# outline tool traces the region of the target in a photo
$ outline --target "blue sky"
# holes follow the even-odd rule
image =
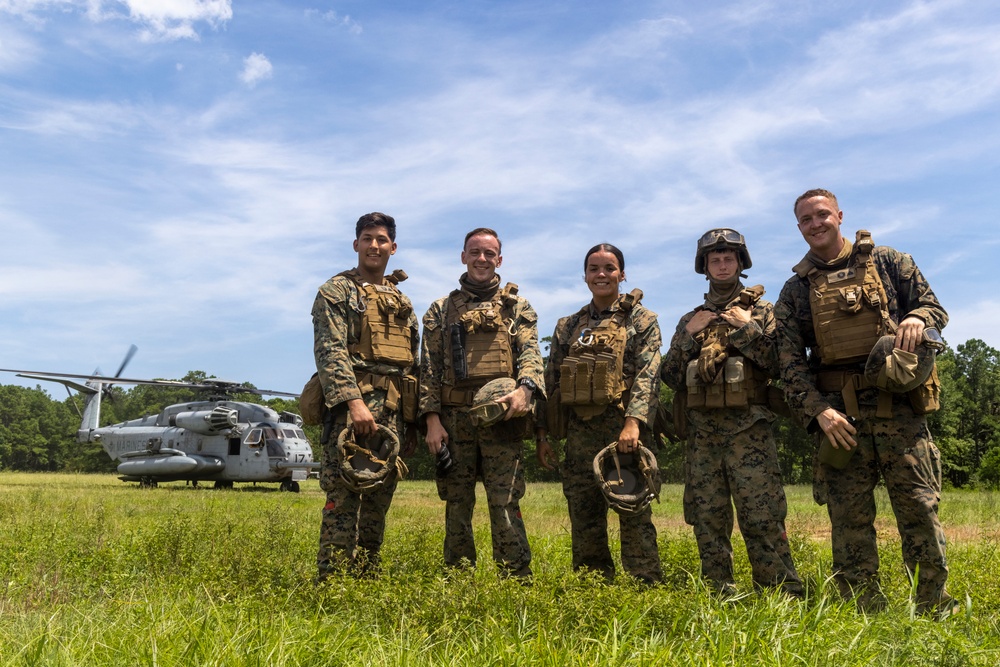
[[[457,285],[462,237],[473,226],[494,226],[504,239],[502,279],[517,283],[539,313],[541,336],[590,298],[582,279],[583,253],[604,240],[624,249],[629,288],[641,287],[668,340],[680,315],[701,301],[707,283],[693,272],[695,239],[709,227],[732,226],[746,234],[754,264],[747,284],[763,283],[772,301],[805,249],[790,209],[795,196],[811,187],[836,191],[845,214],[845,234],[867,227],[877,241],[912,253],[952,317],[944,336],[953,346],[974,337],[1000,348],[1000,297],[994,289],[1000,235],[990,210],[1000,186],[1000,8],[981,0],[902,1],[580,2],[497,1],[281,2],[226,0],[0,0],[0,225],[5,253],[0,265],[0,367],[84,373],[98,365],[111,374],[131,342],[140,347],[127,376],[175,378],[193,369],[275,390],[297,391],[313,371],[310,307],[319,283],[357,262],[350,245],[357,216],[377,209],[397,217],[399,250],[390,265],[412,276],[403,286],[419,312]]]

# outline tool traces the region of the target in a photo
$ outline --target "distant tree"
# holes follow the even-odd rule
[[[39,387],[33,389],[12,385],[0,386],[0,467],[17,470],[44,471],[58,470],[63,466],[68,447],[73,441],[68,435],[71,429],[75,433],[74,419],[66,406],[52,400],[50,396]]]

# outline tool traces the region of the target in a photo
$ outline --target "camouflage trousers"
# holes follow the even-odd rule
[[[601,573],[606,579],[614,579],[615,571],[609,545],[608,518],[609,506],[594,477],[593,462],[598,453],[609,444],[617,440],[624,423],[622,412],[610,407],[605,412],[585,422],[571,412],[567,425],[566,453],[561,469],[563,489],[568,505],[571,525],[572,562],[575,570],[590,570]],[[619,516],[621,558],[624,571],[647,584],[663,581],[657,542],[657,533],[652,521],[652,508],[648,507],[636,516]]]
[[[489,511],[493,558],[504,574],[520,577],[531,577],[531,554],[519,503],[525,492],[523,456],[523,439],[526,432],[526,420],[521,418],[480,430],[473,426],[465,409],[445,406],[440,417],[449,435],[448,447],[454,464],[445,477],[436,479],[439,497],[446,502],[446,532],[444,546],[445,565],[456,567],[476,564],[476,555],[472,522],[476,499],[475,486],[478,478],[483,480]]]
[[[937,514],[941,488],[940,454],[933,442],[924,417],[914,415],[909,405],[896,401],[891,419],[876,418],[874,406],[862,406],[855,438],[859,444],[845,469],[840,470],[815,462],[814,495],[819,504],[827,504],[831,522],[834,576],[842,595],[847,599],[857,596],[881,595],[878,578],[879,562],[875,527],[876,509],[874,490],[881,476],[884,480],[901,538],[903,559],[910,578],[916,577],[916,601],[923,612],[951,600],[945,589],[948,573],[945,536]]]
[[[322,466],[320,470],[320,486],[326,493],[326,502],[323,509],[317,563],[321,578],[336,570],[349,570],[356,574],[374,573],[379,564],[379,556],[384,536],[387,515],[398,480],[395,472],[391,473],[385,483],[363,494],[356,493],[346,487],[340,477],[340,463],[335,445],[337,437],[348,423],[346,403],[334,408],[334,423],[329,442],[322,448]],[[385,391],[377,389],[363,397],[377,423],[386,425],[398,434],[402,432],[399,413],[385,409]]]
[[[781,587],[788,593],[801,595],[802,585],[792,560],[785,527],[787,504],[780,476],[775,443],[771,427],[767,421],[761,420],[733,436],[694,429],[687,443],[685,467],[684,520],[693,527],[700,555],[702,575],[721,591],[734,584],[732,536],[734,524],[733,504],[751,565],[753,583],[758,587]]]

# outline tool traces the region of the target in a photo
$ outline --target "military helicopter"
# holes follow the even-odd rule
[[[232,488],[235,482],[278,482],[282,491],[298,492],[309,471],[321,465],[313,460],[312,448],[303,430],[301,416],[290,412],[277,412],[266,405],[230,400],[236,393],[295,397],[299,394],[249,388],[233,382],[211,379],[195,383],[167,380],[123,379],[121,373],[135,351],[133,346],[115,376],[84,375],[1,369],[26,378],[60,383],[86,397],[77,439],[79,443],[98,442],[113,461],[120,461],[117,470],[122,481],[139,483],[139,487],[152,488],[162,481],[188,481],[197,487],[198,481],[213,481],[215,488]],[[103,427],[99,426],[101,400],[113,384],[148,385],[192,389],[205,395],[205,399],[168,406],[159,413]]]

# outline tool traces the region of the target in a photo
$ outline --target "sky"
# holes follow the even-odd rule
[[[582,269],[585,251],[598,242],[612,242],[625,252],[626,291],[639,286],[646,306],[658,314],[666,346],[680,316],[702,301],[708,283],[693,271],[696,239],[707,229],[728,225],[745,234],[753,262],[746,284],[762,283],[773,302],[807,247],[795,225],[791,203],[804,190],[820,187],[836,192],[844,213],[845,237],[867,228],[877,242],[911,253],[952,318],[943,336],[954,347],[974,337],[1000,349],[1000,294],[994,289],[1000,233],[990,207],[1000,191],[1000,8],[987,0],[824,0],[571,2],[556,0],[418,0],[324,2],[216,0],[0,0],[0,367],[67,373],[114,372],[131,343],[139,348],[125,376],[176,379],[191,370],[280,391],[299,391],[314,370],[310,308],[320,283],[355,264],[354,223],[364,213],[381,210],[397,218],[398,251],[389,264],[411,276],[402,286],[419,314],[458,285],[463,235],[479,225],[497,229],[503,242],[502,280],[516,283],[539,314],[541,337],[589,300]],[[37,385],[5,373],[0,383]]]

